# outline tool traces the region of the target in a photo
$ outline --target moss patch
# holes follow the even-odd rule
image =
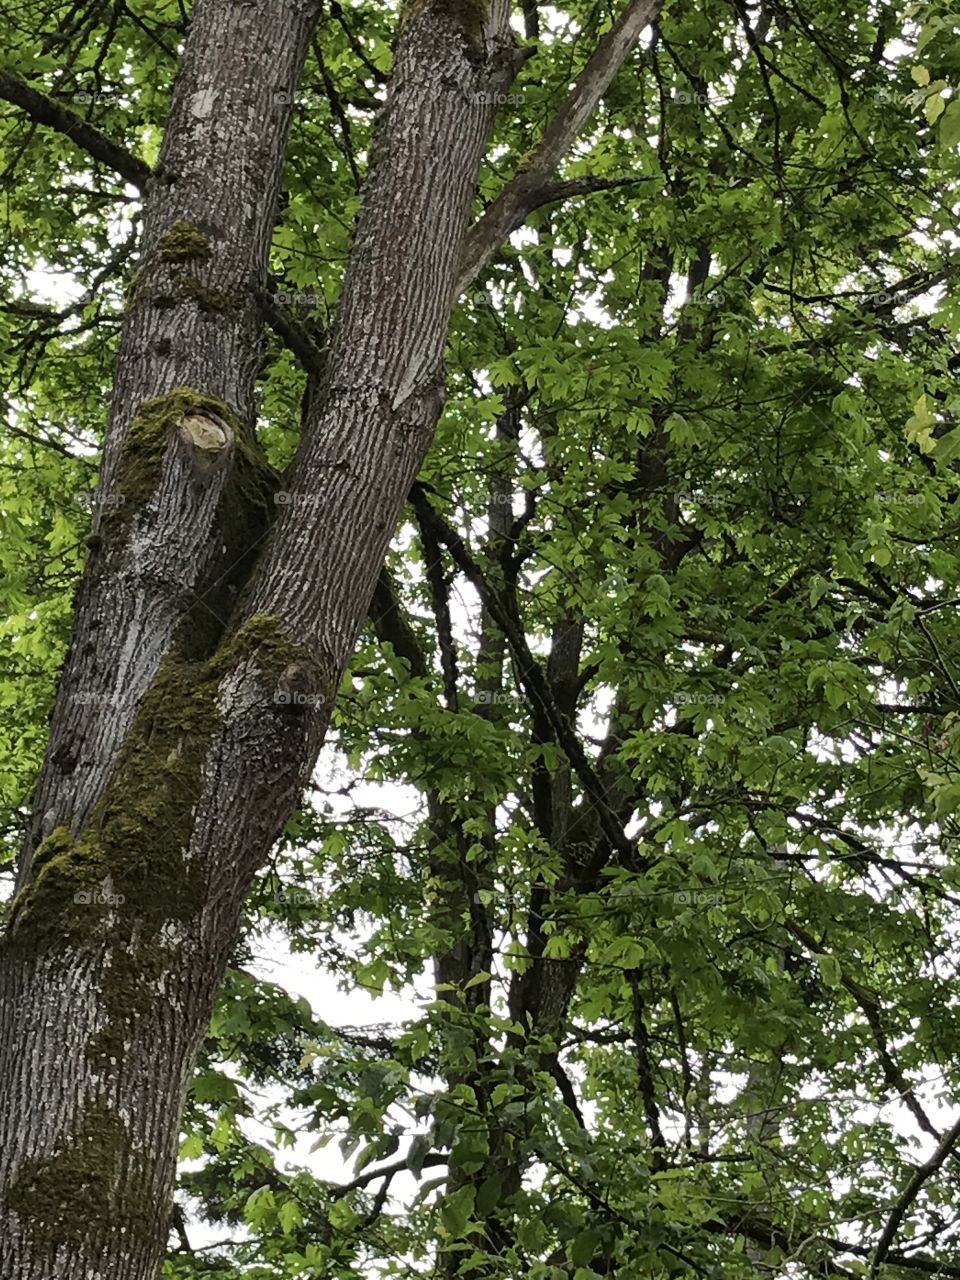
[[[59,827],[38,847],[32,877],[15,900],[11,917],[11,939],[41,949],[115,930],[117,921],[135,918],[143,941],[157,933],[167,921],[191,918],[202,900],[203,884],[197,869],[188,863],[186,853],[194,809],[201,795],[203,762],[216,724],[215,698],[217,681],[203,664],[166,658],[122,747],[112,776],[87,828],[77,837]]]
[[[190,388],[180,386],[164,396],[144,400],[130,424],[122,448],[115,506],[121,509],[110,513],[105,523],[122,521],[123,517],[141,509],[158,487],[163,463],[171,433],[190,409],[209,409],[234,427],[236,419],[221,401]]]
[[[182,262],[194,259],[208,259],[211,255],[211,248],[207,237],[194,225],[184,220],[178,220],[172,223],[159,241],[158,252],[161,259],[171,262]]]
[[[99,1003],[101,1023],[87,1046],[88,1059],[101,1066],[121,1061],[143,1018],[149,1016],[165,976],[177,965],[180,948],[177,925],[189,923],[203,907],[206,885],[206,870],[188,857],[195,811],[204,790],[204,765],[212,738],[220,722],[216,696],[222,679],[242,661],[253,659],[267,689],[276,688],[292,663],[310,667],[310,657],[271,614],[253,616],[206,661],[190,662],[178,654],[166,658],[128,735],[113,774],[87,828],[76,838],[64,827],[57,828],[37,849],[30,879],[13,903],[5,946],[33,953],[102,939],[104,960]]]
[[[40,1250],[53,1252],[60,1245],[80,1246],[101,1236],[115,1236],[120,1229],[128,1238],[142,1238],[154,1228],[155,1212],[144,1160],[132,1152],[126,1127],[119,1113],[102,1101],[87,1106],[75,1131],[59,1150],[26,1166],[8,1194],[8,1204],[29,1226],[33,1242]]]
[[[239,483],[248,497],[255,493],[260,510],[271,507],[270,499],[278,481],[256,442],[251,443],[236,415],[219,399],[189,387],[180,387],[163,396],[145,400],[130,424],[122,449],[115,498],[104,520],[104,525],[116,527],[140,511],[158,487],[164,460],[171,436],[183,418],[193,411],[213,413],[231,428],[239,449]],[[235,492],[234,499],[244,496]]]
[[[290,663],[310,661],[305,649],[288,635],[280,620],[274,614],[261,613],[250,616],[238,630],[226,639],[211,661],[211,666],[220,678],[240,661],[256,656],[258,668],[267,676],[269,682],[276,682]]]
[[[184,275],[176,282],[176,296],[182,299],[190,299],[196,302],[201,311],[207,313],[227,313],[237,310],[241,304],[241,300],[238,296],[204,285],[202,281],[191,275]]]
[[[310,657],[272,615],[257,614],[224,641],[207,661],[185,660],[179,647],[165,659],[124,742],[111,778],[85,830],[78,837],[59,826],[37,849],[30,879],[12,905],[9,936],[12,942],[38,949],[88,938],[100,929],[114,939],[125,921],[136,921],[135,947],[159,938],[166,924],[191,919],[202,905],[205,883],[200,869],[190,863],[187,856],[195,809],[204,791],[203,768],[212,738],[220,723],[216,696],[222,679],[241,661],[254,658],[268,688],[276,687],[290,665],[312,666]]]

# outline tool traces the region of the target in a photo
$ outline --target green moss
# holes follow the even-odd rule
[[[87,828],[78,836],[57,828],[38,849],[31,878],[14,902],[10,926],[11,939],[38,949],[87,938],[101,931],[115,936],[118,921],[135,919],[143,941],[159,933],[168,921],[190,919],[202,901],[203,879],[186,855],[194,811],[201,794],[203,765],[217,719],[215,700],[218,677],[203,663],[186,662],[172,655],[165,660],[129,732],[109,782]]]
[[[167,395],[143,401],[138,412],[131,422],[122,448],[117,493],[119,500],[114,507],[124,508],[133,503],[133,510],[139,510],[157,488],[171,431],[192,405],[196,404],[198,393],[189,388],[177,388]],[[109,513],[105,523],[118,523],[128,511],[117,510]]]
[[[32,1242],[39,1252],[52,1252],[63,1243],[75,1247],[121,1232],[128,1238],[141,1238],[152,1230],[156,1215],[144,1159],[132,1150],[127,1130],[120,1113],[102,1101],[87,1105],[75,1130],[58,1150],[25,1166],[7,1195],[8,1206],[28,1225]]]
[[[191,409],[212,412],[229,425],[238,440],[243,441],[243,430],[239,421],[226,404],[214,397],[189,387],[179,387],[164,396],[145,400],[130,424],[122,449],[115,501],[105,517],[105,525],[116,527],[141,510],[159,485],[163,462],[172,432],[180,421]]]
[[[178,297],[194,300],[201,311],[209,313],[227,313],[237,310],[241,304],[241,298],[207,286],[194,276],[184,275],[176,282],[176,293]]]
[[[35,851],[32,865],[35,873],[42,866],[68,851],[73,844],[73,835],[66,826],[60,826],[53,831],[41,844]]]
[[[242,660],[254,660],[267,688],[276,687],[291,664],[310,667],[309,656],[272,615],[254,615],[204,662],[190,662],[175,654],[165,659],[124,744],[112,776],[87,828],[76,838],[63,826],[51,833],[36,852],[31,878],[12,905],[6,945],[33,953],[102,939],[101,1023],[87,1046],[87,1057],[98,1066],[121,1060],[141,1020],[150,1013],[164,975],[175,965],[180,948],[177,926],[194,920],[205,899],[205,871],[188,857],[195,811],[204,788],[204,765],[212,737],[220,723],[216,697],[222,678]]]
[[[221,679],[242,660],[253,658],[268,687],[276,686],[290,665],[312,666],[309,654],[287,634],[273,615],[257,614],[226,639],[206,661],[185,660],[181,644],[164,661],[126,738],[110,780],[86,828],[78,837],[59,826],[37,849],[30,879],[13,903],[9,934],[12,941],[38,948],[88,938],[100,928],[105,937],[116,938],[125,921],[135,920],[137,935],[144,943],[160,937],[169,922],[191,920],[203,902],[204,877],[187,855],[195,811],[203,792],[206,754],[220,722],[216,698]],[[138,974],[142,969],[142,954],[135,955]]]
[[[160,240],[158,247],[158,252],[161,259],[171,262],[182,262],[194,259],[207,259],[212,255],[208,239],[196,226],[184,220],[177,220],[171,224]]]
[[[274,614],[258,613],[247,619],[237,631],[226,638],[211,661],[211,669],[220,677],[242,660],[256,656],[258,669],[264,673],[269,683],[276,683],[290,665],[312,662],[303,646],[289,636],[280,620]]]

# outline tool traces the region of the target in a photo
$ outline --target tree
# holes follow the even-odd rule
[[[10,688],[34,674],[22,721],[29,745],[6,781],[14,836],[41,741],[42,699],[66,621],[79,511],[32,520],[36,502],[78,485],[102,416],[114,333],[117,367],[82,578],[0,958],[2,1108],[0,1277],[156,1276],[166,1251],[177,1142],[202,1162],[180,1184],[210,1220],[249,1223],[252,1239],[195,1255],[182,1219],[167,1275],[363,1275],[426,1258],[443,1275],[957,1275],[954,1131],[931,1107],[930,1071],[956,1093],[951,929],[957,700],[953,247],[955,33],[950,14],[932,8],[916,33],[873,5],[625,7],[612,23],[589,6],[523,11],[523,38],[510,34],[507,6],[442,0],[390,14],[200,0],[188,28],[179,9],[65,11],[20,42],[28,65],[2,73],[11,191],[9,508],[31,572],[8,588]],[[334,1032],[244,972],[243,949],[261,913],[371,987],[433,970],[436,998],[421,1021],[372,1038]],[[345,1121],[347,1149],[366,1138],[352,1184],[335,1188],[283,1162],[242,1130],[246,1086],[269,1080],[318,1128]],[[416,787],[423,812],[411,831],[361,807],[343,817],[300,800],[332,714],[337,746],[362,774]],[[18,273],[52,260],[90,283],[81,300],[52,310],[17,297]],[[445,1172],[403,1215],[387,1205],[392,1179],[433,1164]],[[143,192],[142,227],[117,215],[117,176]],[[923,1162],[912,1159],[891,1099],[930,1140]],[[399,1107],[422,1128],[400,1157]],[[304,290],[337,315],[327,326],[302,306]],[[330,930],[370,922],[351,945]]]

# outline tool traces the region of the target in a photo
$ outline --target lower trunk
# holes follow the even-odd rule
[[[59,1280],[154,1280],[165,1252],[177,1149],[177,1125],[192,1054],[206,1024],[214,985],[199,965],[156,973],[153,992],[134,986],[124,991],[126,958],[106,943],[96,952],[21,954],[7,962],[0,976],[1,1037],[16,1052],[3,1054],[4,1103],[0,1117],[0,1179],[8,1211],[0,1237],[0,1277],[4,1280],[49,1277]],[[128,1018],[137,1025],[119,1029],[104,1020],[103,981],[116,984],[115,999],[131,1001]],[[124,1071],[109,1070],[122,1054]],[[129,962],[139,965],[143,958],[133,951]],[[51,1035],[53,1028],[68,1028],[67,1034]]]

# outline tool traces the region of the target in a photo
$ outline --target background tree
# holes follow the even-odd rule
[[[602,7],[524,8],[511,38],[505,9],[433,3],[397,19],[383,12],[208,2],[195,10],[58,10],[20,39],[25,64],[5,72],[10,426],[6,443],[8,732],[24,739],[5,778],[11,848],[26,836],[3,956],[2,1276],[154,1276],[164,1251],[181,1089],[198,1043],[167,1276],[430,1274],[485,1277],[958,1275],[954,958],[957,658],[954,220],[958,76],[955,18],[937,7],[911,17],[871,4],[628,6],[612,28]],[[375,1034],[336,1030],[247,970],[250,947],[268,923],[358,987],[435,983],[423,1019]],[[360,1149],[352,1182],[332,1186],[283,1153],[298,1128]],[[88,289],[76,302],[45,308],[29,295],[30,269],[54,266]],[[412,817],[349,802],[358,778],[410,788]],[[117,373],[86,557],[82,509],[117,347]],[[82,558],[71,643],[35,800],[28,798]],[[338,687],[333,767],[293,817]],[[197,1252],[188,1218],[199,1212],[232,1239]],[[403,1170],[422,1179],[416,1197],[389,1198]],[[251,1115],[276,1122],[271,1143],[253,1137]]]

